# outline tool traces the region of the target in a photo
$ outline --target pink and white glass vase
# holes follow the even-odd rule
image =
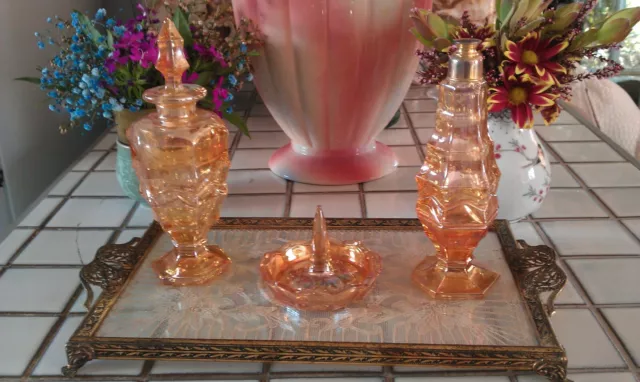
[[[417,41],[409,31],[412,25],[409,16],[410,9],[416,7],[430,9],[432,0],[232,0],[236,16],[253,19],[265,36],[266,43],[260,56],[255,59],[255,84],[267,108],[290,139],[290,143],[276,151],[269,161],[269,168],[279,176],[299,182],[329,185],[352,184],[376,179],[393,172],[399,163],[392,150],[375,139],[397,111],[410,85],[417,66]]]

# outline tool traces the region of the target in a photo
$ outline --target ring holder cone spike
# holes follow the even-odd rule
[[[312,239],[308,241],[291,242],[286,244],[276,251],[265,254],[260,266],[263,288],[272,300],[278,303],[298,309],[312,311],[335,311],[346,307],[350,304],[363,298],[372,288],[377,277],[382,269],[382,261],[378,254],[369,250],[359,242],[348,243],[339,242],[329,238],[324,217],[320,206],[318,206],[313,224]]]
[[[171,285],[195,285],[207,283],[224,272],[230,266],[230,260],[219,247],[207,245],[207,237],[210,227],[218,220],[220,207],[227,193],[226,179],[230,164],[227,151],[228,132],[222,120],[212,112],[196,108],[196,103],[206,95],[206,89],[200,86],[181,84],[181,76],[190,67],[185,57],[183,41],[172,20],[166,19],[158,36],[159,55],[156,67],[165,77],[165,85],[144,91],[143,97],[147,102],[156,104],[157,111],[138,120],[126,133],[132,149],[133,166],[139,178],[141,194],[146,199],[153,211],[155,219],[170,236],[174,245],[173,249],[152,263],[153,269],[164,283]]]
[[[438,299],[482,299],[499,277],[497,273],[477,266],[472,262],[474,250],[496,217],[498,208],[496,193],[500,174],[493,152],[493,145],[487,131],[487,86],[482,73],[482,56],[475,50],[479,40],[465,39],[456,41],[457,51],[450,57],[448,77],[439,85],[439,97],[435,131],[427,144],[425,162],[416,178],[418,187],[417,213],[425,232],[436,248],[436,255],[427,257],[413,270],[413,281],[431,296]]]

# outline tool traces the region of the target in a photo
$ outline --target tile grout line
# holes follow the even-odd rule
[[[64,324],[69,315],[70,311],[77,300],[82,293],[83,289],[82,285],[78,285],[75,291],[69,299],[64,309],[55,324],[41,343],[39,348],[26,369],[23,374],[23,378],[27,378],[31,376],[31,374],[59,331],[60,327]],[[114,230],[112,234],[105,244],[113,243],[121,233],[137,209],[139,202],[135,202],[125,217],[124,217],[120,227]],[[84,311],[82,317],[87,313]],[[80,265],[84,266],[85,264]]]
[[[57,335],[60,329],[66,320],[69,313],[75,304],[82,292],[82,286],[78,285],[67,301],[63,310],[44,338],[40,343],[39,347],[31,358],[21,376],[21,380],[26,380],[31,375],[42,358]]]
[[[229,157],[230,162],[235,154],[235,153],[244,134],[238,129],[236,132],[231,144],[228,149]],[[254,89],[251,93],[248,102],[248,107],[244,111],[243,120],[246,124],[250,116],[251,111],[257,97],[257,91]]]
[[[59,212],[69,199],[71,195],[84,181],[88,176],[92,170],[96,167],[108,156],[109,152],[105,152],[78,181],[75,186],[72,187],[65,197],[62,197],[60,201],[33,231],[14,252],[12,256],[7,260],[4,266],[0,271],[0,278],[12,265],[12,264],[20,255],[31,243],[40,232],[58,212]],[[34,209],[50,196],[47,194],[34,208]],[[24,228],[19,225],[15,228]]]
[[[422,145],[418,136],[412,120],[403,101],[401,107],[404,114],[407,125],[412,137],[414,141],[414,146],[418,153],[421,163],[425,162],[425,155],[422,148]],[[413,167],[415,166],[410,166]]]
[[[619,226],[638,243],[640,244],[640,238],[635,235],[632,230],[622,223],[622,218],[618,217],[612,209],[602,200],[597,193],[593,191],[581,177],[562,158],[553,147],[552,147],[542,138],[536,134],[541,141],[546,145],[548,151],[557,158],[561,162],[559,162],[581,187],[581,189],[585,190],[596,203],[600,207],[608,214],[608,220],[617,221]],[[634,217],[624,217],[628,219]],[[560,218],[555,220],[561,220]]]
[[[360,206],[362,217],[363,218],[368,218],[368,214],[367,210],[365,192],[364,187],[364,183],[359,183],[358,186],[358,193]]]
[[[608,322],[599,308],[595,307],[593,302],[584,287],[567,262],[564,256],[558,255],[557,260],[562,266],[567,276],[571,281],[576,291],[585,303],[586,307],[591,313],[607,336],[631,372],[635,374],[640,372],[626,347],[614,329]],[[538,136],[540,140],[544,142],[548,151],[558,159],[560,163],[578,183],[590,196],[607,214],[610,220],[615,220],[616,216],[614,212],[593,192],[586,183],[545,140]],[[534,228],[546,244],[559,253],[554,243],[537,221],[532,221]],[[622,226],[636,241],[640,241],[625,225],[618,221],[618,226]]]
[[[383,382],[394,382],[395,378],[394,371],[392,366],[383,366],[382,371]]]
[[[583,300],[585,304],[585,308],[589,310],[607,336],[609,340],[627,366],[628,370],[634,373],[639,372],[632,358],[626,348],[618,337],[615,331],[608,324],[599,310],[594,305],[591,299],[578,278],[563,257],[557,255],[557,260],[560,264],[568,279],[571,283],[578,294]],[[557,252],[557,250],[551,239],[537,222],[531,222],[545,244]]]
[[[148,381],[151,377],[151,372],[154,366],[156,361],[154,360],[145,360],[143,364],[142,370],[138,376],[138,380],[142,382],[144,382]]]
[[[286,182],[285,203],[283,214],[284,218],[290,217],[293,193],[293,188],[294,184],[295,183],[290,180],[287,179]]]
[[[23,373],[22,378],[28,378],[31,374],[43,356],[57,334],[60,328],[66,320],[72,308],[76,301],[82,293],[82,286],[78,285],[76,289],[67,302],[65,308],[52,328],[41,342],[39,347],[27,367]],[[62,206],[89,175],[92,171],[100,165],[109,154],[109,152],[99,158],[94,164],[70,191],[59,205],[59,208],[55,209],[42,223],[41,228],[48,223],[51,218],[57,213]],[[120,234],[138,207],[139,202],[135,202],[123,219],[121,225],[114,231],[106,243],[112,243]]]

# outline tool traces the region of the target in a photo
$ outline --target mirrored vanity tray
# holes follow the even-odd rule
[[[161,285],[149,264],[172,246],[169,238],[155,222],[142,238],[120,245],[107,245],[100,249],[94,261],[82,268],[81,277],[86,287],[92,284],[102,287],[103,292],[67,345],[68,364],[62,371],[69,377],[91,359],[139,359],[374,364],[531,371],[557,382],[566,379],[566,357],[553,332],[547,315],[553,311],[553,300],[566,281],[566,277],[555,261],[555,253],[546,246],[529,247],[523,242],[515,243],[507,222],[498,221],[476,251],[476,261],[499,273],[501,277],[484,300],[456,301],[435,301],[411,283],[411,271],[433,248],[417,220],[397,219],[327,219],[330,235],[339,240],[359,240],[383,258],[383,270],[370,294],[349,308],[335,312],[303,312],[271,303],[260,287],[258,265],[264,253],[276,249],[289,240],[309,240],[313,219],[222,219],[209,236],[210,242],[221,246],[233,261],[231,271],[208,286],[172,287]]]

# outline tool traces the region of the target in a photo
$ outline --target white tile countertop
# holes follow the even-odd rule
[[[550,321],[569,358],[569,377],[577,382],[640,382],[640,170],[637,164],[599,132],[590,130],[565,112],[553,127],[535,126],[552,156],[552,188],[542,208],[524,221],[511,225],[515,236],[532,244],[546,244],[557,250],[561,267],[566,271],[570,282],[557,300],[557,312]],[[115,177],[115,134],[109,132],[52,187],[48,193],[0,245],[0,380],[38,379],[60,380],[60,368],[67,362],[63,346],[84,316],[83,294],[78,277],[79,268],[91,260],[99,246],[111,242],[124,242],[141,235],[153,219],[149,210],[124,197]],[[232,217],[313,217],[315,205],[322,204],[327,217],[414,218],[416,197],[415,175],[424,157],[423,146],[434,125],[435,102],[426,98],[424,89],[410,89],[403,106],[400,123],[380,133],[379,140],[391,146],[401,162],[397,172],[382,179],[359,185],[333,187],[298,184],[280,179],[266,168],[269,156],[288,140],[263,105],[258,103],[245,112],[254,139],[249,139],[234,130],[231,134],[232,167],[228,179],[230,193],[224,204],[221,215]],[[119,361],[93,361],[80,369],[77,379],[113,381],[188,380],[302,381],[315,376],[313,381],[480,382],[532,382],[545,380],[532,375],[445,372],[423,368],[325,365]]]

